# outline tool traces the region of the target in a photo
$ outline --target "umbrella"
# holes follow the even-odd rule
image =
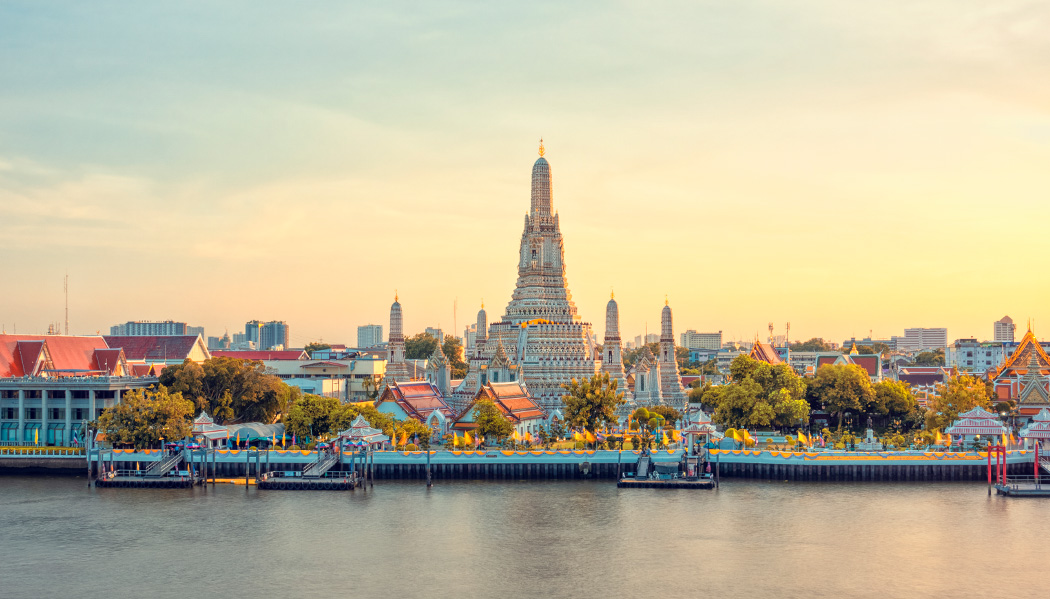
[[[329,444],[327,443],[319,443],[315,446],[318,448],[325,448],[329,447]]]

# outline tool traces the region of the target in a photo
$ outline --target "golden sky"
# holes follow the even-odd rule
[[[458,329],[472,320],[483,297],[492,321],[509,302],[537,140],[545,138],[566,245],[569,284],[582,315],[601,335],[610,288],[615,288],[625,338],[657,329],[665,294],[675,311],[676,330],[723,331],[727,339],[749,338],[790,321],[793,338],[901,335],[906,326],[947,326],[950,337],[990,338],[994,319],[1050,321],[1046,223],[1050,220],[1050,4],[1035,2],[945,0],[867,2],[715,2],[333,3],[260,7],[257,2],[152,6],[9,3],[0,8],[0,275],[5,284],[0,321],[8,331],[35,332],[62,318],[62,276],[69,271],[71,329],[84,334],[132,319],[174,319],[205,326],[209,335],[240,331],[250,318],[287,320],[296,345],[317,339],[354,344],[357,324],[386,324],[395,288],[401,296],[408,333],[439,325],[451,332],[458,297]]]

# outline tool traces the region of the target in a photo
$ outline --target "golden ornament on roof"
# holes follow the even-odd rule
[[[539,149],[539,156],[542,157],[545,155],[545,148],[544,146],[542,137],[540,138]]]

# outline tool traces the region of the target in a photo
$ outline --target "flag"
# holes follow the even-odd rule
[[[804,444],[808,444],[808,440],[805,434],[800,430],[798,433],[798,439],[800,443]]]
[[[944,443],[946,447],[951,447],[952,442],[952,438],[950,434],[946,434],[944,439]]]
[[[468,430],[464,436],[464,444],[467,445],[472,444],[472,439],[470,434]]]
[[[515,441],[519,441],[520,439],[519,433],[518,432],[515,428],[512,434],[512,439]]]
[[[34,429],[34,444],[38,445],[39,443],[39,429]]]
[[[455,430],[453,432],[454,438],[453,443],[454,441],[454,447],[459,445],[460,441],[458,435]]]
[[[669,444],[669,440],[667,436],[666,432],[663,432],[662,435],[663,444],[665,445]]]
[[[1007,437],[1005,433],[1003,433],[1002,436],[1002,445],[1005,447],[1007,444]]]
[[[935,443],[937,445],[942,445],[944,442],[943,435],[942,437],[941,431],[938,430],[936,434]]]
[[[592,432],[588,430],[586,432],[585,430],[586,436],[586,441],[590,443],[594,443],[596,442],[596,438]]]
[[[575,441],[579,441],[584,439],[584,438],[579,432],[574,430],[573,433],[573,438]]]
[[[742,435],[745,446],[752,444],[752,438],[749,433],[746,429],[742,429],[738,432]]]
[[[733,435],[733,439],[738,442],[743,442],[743,438],[739,430],[735,429],[734,430]]]
[[[283,449],[285,447],[286,443],[286,432],[283,432],[282,435],[282,442],[281,444]]]
[[[403,431],[402,437],[400,443],[402,445],[407,445],[408,441],[407,435],[407,431]]]
[[[295,433],[293,433],[292,440],[292,445],[296,445],[296,437]]]
[[[676,442],[680,442],[681,440],[681,435],[680,431],[676,430],[675,430],[673,431],[672,432],[672,439]]]
[[[235,446],[238,447],[240,446],[239,434],[239,430],[236,435],[236,442]]]

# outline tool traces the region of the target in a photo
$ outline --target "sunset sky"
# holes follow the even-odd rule
[[[900,335],[907,326],[947,326],[949,338],[992,336],[992,322],[1009,313],[1022,330],[1031,317],[1041,338],[1050,334],[1050,3],[949,0],[870,2],[737,0],[672,2],[147,3],[5,2],[0,7],[0,322],[8,332],[41,332],[63,317],[62,277],[69,271],[71,331],[87,334],[130,319],[184,320],[214,335],[237,332],[249,318],[287,320],[295,346],[317,339],[354,344],[357,325],[386,322],[396,288],[410,334],[438,324],[451,333],[457,297],[459,334],[484,299],[492,322],[510,300],[537,139],[544,137],[566,244],[569,285],[581,314],[601,336],[610,288],[616,291],[625,338],[657,329],[665,294],[674,310],[676,330],[723,331],[726,339],[750,338],[791,321],[793,339]]]

